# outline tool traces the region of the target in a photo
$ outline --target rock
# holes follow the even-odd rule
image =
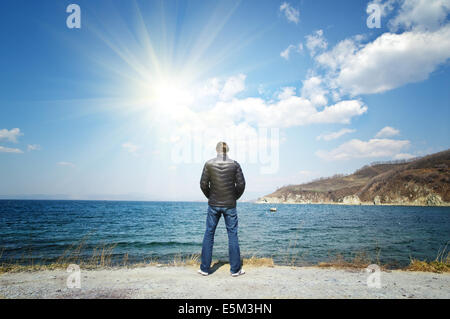
[[[354,205],[359,205],[362,203],[357,195],[351,195],[343,198],[343,204]]]
[[[429,194],[426,198],[426,205],[431,206],[439,206],[443,204],[442,198],[438,195],[436,194]]]
[[[378,195],[376,196],[375,197],[373,201],[374,205],[380,205],[381,203],[380,195],[379,197]]]

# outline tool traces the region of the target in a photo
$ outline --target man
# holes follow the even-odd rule
[[[240,252],[238,240],[238,220],[236,208],[236,202],[243,194],[245,187],[245,180],[239,163],[231,159],[227,155],[229,148],[225,142],[219,142],[216,147],[217,157],[206,162],[203,171],[200,182],[201,190],[208,199],[208,208],[206,224],[206,230],[203,241],[200,270],[198,272],[206,277],[209,273],[212,257],[215,230],[221,216],[223,214],[228,234],[229,252],[230,267],[231,275],[235,277],[246,273],[241,267]]]

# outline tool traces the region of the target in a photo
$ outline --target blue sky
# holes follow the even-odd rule
[[[287,184],[302,183],[318,177],[350,172],[370,162],[417,157],[449,148],[450,52],[449,0],[301,1],[59,1],[44,1],[3,0],[0,18],[0,35],[2,46],[0,62],[0,194],[8,197],[45,195],[81,199],[203,200],[198,184],[203,162],[214,155],[215,142],[225,138],[230,145],[230,156],[241,162],[247,181],[246,199],[254,199]],[[68,29],[66,8],[72,2],[81,7],[81,29]],[[368,4],[375,4],[381,11],[381,28],[368,28]],[[270,156],[264,160],[264,151]]]

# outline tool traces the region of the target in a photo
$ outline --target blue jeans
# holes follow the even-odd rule
[[[236,208],[208,206],[208,209],[206,223],[206,229],[203,241],[200,269],[205,272],[209,272],[212,259],[212,253],[214,241],[215,230],[222,214],[224,217],[228,235],[230,269],[231,273],[237,273],[241,268],[240,252],[238,240],[238,220]]]

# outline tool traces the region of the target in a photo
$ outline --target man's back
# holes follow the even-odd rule
[[[200,183],[201,188],[203,192],[208,199],[208,204],[211,206],[224,207],[236,207],[236,200],[242,196],[245,188],[245,180],[239,163],[222,154],[218,154],[217,157],[206,162],[203,171]]]
[[[238,219],[236,205],[236,201],[240,198],[244,191],[245,187],[245,180],[240,165],[235,161],[227,157],[229,149],[228,145],[224,142],[219,142],[216,147],[217,157],[206,162],[204,166],[200,183],[201,190],[208,199],[208,212],[206,220],[206,229],[202,245],[201,264],[198,272],[202,275],[208,275],[210,270],[215,230],[221,216],[223,215],[227,229],[229,245],[230,271],[232,276],[239,276],[245,274],[241,264],[239,243],[238,240]]]

